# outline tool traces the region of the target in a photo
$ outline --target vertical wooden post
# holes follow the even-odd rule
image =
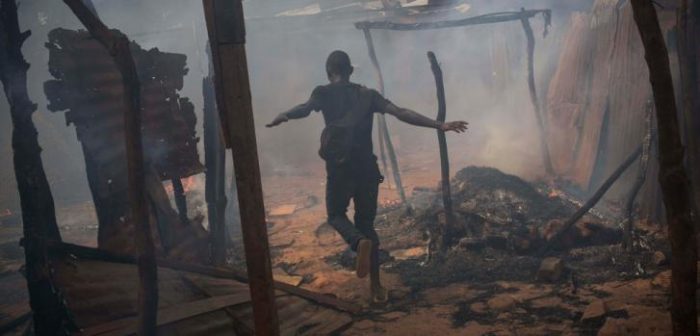
[[[403,205],[406,207],[407,213],[412,213],[412,207],[408,202],[403,187],[397,158],[384,115],[379,114],[378,117],[378,125],[382,130],[380,133],[383,137],[392,168],[392,172],[396,186],[398,192]],[[385,93],[383,77],[374,46],[371,34],[368,28],[362,28],[368,49],[368,53],[378,78],[379,91],[383,96]]]
[[[184,224],[188,224],[189,222],[187,207],[186,197],[184,187],[180,178],[176,177],[171,179],[171,181],[173,188],[173,193],[180,221]]]
[[[232,149],[242,226],[242,233],[251,294],[256,335],[279,335],[279,329],[272,274],[260,172],[258,158],[245,46],[245,25],[241,0],[203,0],[204,9],[211,47],[213,63],[215,71],[215,88],[219,112],[228,147]]]
[[[441,252],[446,252],[454,231],[455,220],[452,203],[450,182],[449,161],[445,132],[441,130],[437,130],[438,142],[439,146],[441,169],[441,183],[443,203],[445,215],[445,227],[442,233],[443,237],[440,246]],[[445,122],[446,118],[446,101],[442,71],[434,53],[428,51],[428,57],[435,80],[438,105],[438,111],[436,119],[440,122]]]
[[[27,71],[29,67],[21,52],[21,48],[24,42],[30,35],[29,31],[21,32],[19,25],[16,0],[1,0],[0,5],[0,80],[9,103],[12,122],[12,142],[14,170],[21,204],[23,228],[23,238],[22,242],[25,252],[26,273],[30,304],[33,314],[35,333],[39,335],[53,335],[64,332],[66,328],[66,315],[59,297],[51,283],[50,270],[46,249],[47,240],[61,241],[61,237],[56,221],[54,203],[49,185],[44,171],[37,131],[32,120],[32,115],[38,107],[30,100],[27,89]]]
[[[697,335],[697,309],[696,305],[697,265],[697,248],[696,231],[692,220],[691,187],[684,165],[684,148],[682,144],[668,53],[653,1],[649,0],[631,0],[634,18],[638,28],[645,51],[645,57],[649,70],[649,76],[655,100],[656,116],[658,127],[659,169],[659,179],[662,190],[668,226],[668,233],[671,246],[671,266],[672,272],[671,291],[672,295],[671,312],[674,335]]]
[[[534,77],[534,55],[535,43],[534,34],[528,17],[522,16],[521,21],[527,40],[528,83],[531,101],[533,105],[535,115],[539,133],[539,140],[543,163],[546,173],[550,176],[554,176],[554,171],[551,160],[546,136],[547,132],[546,128],[545,119],[541,110],[541,105],[537,96],[536,85]]]
[[[141,110],[140,83],[133,58],[129,46],[129,40],[123,35],[117,35],[106,27],[81,0],[63,0],[94,38],[104,46],[112,56],[122,76],[124,95],[124,132],[126,144],[126,151],[128,182],[128,196],[130,208],[130,216],[135,226],[134,236],[138,253],[137,261],[140,280],[138,334],[143,335],[155,335],[158,304],[158,294],[157,271],[153,238],[149,221],[149,213],[145,190],[145,174],[141,134]]]
[[[225,193],[225,149],[222,141],[218,115],[216,111],[215,94],[213,78],[213,69],[210,69],[210,75],[203,79],[204,121],[204,149],[206,170],[205,197],[207,205],[212,263],[217,266],[224,266],[226,259],[226,250],[225,209],[227,203]]]
[[[700,126],[700,42],[700,5],[700,0],[682,0],[678,13],[677,25],[678,55],[680,68],[682,107],[684,137],[687,148],[687,166],[690,170],[690,177],[694,191],[693,197],[696,211],[700,208],[700,169],[691,169],[700,166],[700,147],[698,143],[699,138],[697,130]]]

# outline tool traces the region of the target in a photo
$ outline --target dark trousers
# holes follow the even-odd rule
[[[357,244],[360,239],[367,238],[373,240],[375,248],[379,243],[378,235],[373,227],[377,209],[378,187],[383,178],[380,174],[375,160],[362,164],[352,164],[340,166],[327,165],[326,204],[329,225],[333,227],[351,247],[353,251],[356,250]],[[354,224],[347,218],[347,210],[351,198],[354,203],[355,212],[354,219]]]

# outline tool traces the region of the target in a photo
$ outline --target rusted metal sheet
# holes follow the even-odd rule
[[[115,321],[127,319],[136,315],[137,289],[137,271],[134,264],[59,257],[54,253],[56,257],[52,260],[55,276],[55,284],[64,296],[68,307],[76,322],[83,329],[93,331],[104,330],[104,334],[120,334],[120,329],[114,329]],[[227,297],[249,297],[249,289],[246,283],[230,279],[219,278],[160,267],[159,271],[159,311],[164,312],[179,311],[180,318],[176,321],[159,326],[158,335],[231,335],[234,329],[233,320],[219,305],[212,305],[212,311],[201,306],[209,301],[225,301]],[[353,322],[351,315],[329,307],[324,307],[306,299],[281,290],[276,291],[282,335],[310,335],[331,334]],[[252,309],[249,300],[242,300],[246,302],[230,306],[228,312],[234,314],[237,320],[253,328]],[[196,315],[190,316],[186,309],[177,308],[180,307],[197,306]],[[211,294],[205,296],[202,291]]]
[[[60,29],[51,30],[46,46],[49,50],[49,70],[55,79],[47,81],[44,86],[51,111],[66,111],[66,123],[75,125],[78,138],[97,166],[98,174],[97,189],[102,196],[126,189],[126,175],[125,150],[123,131],[123,89],[119,72],[104,48],[86,32]],[[161,52],[157,49],[144,50],[132,41],[131,49],[134,56],[142,88],[143,128],[143,144],[146,158],[156,169],[162,180],[186,177],[203,171],[196,147],[198,140],[195,133],[196,119],[193,106],[188,98],[180,97],[178,91],[182,89],[184,76],[187,72],[185,55]]]

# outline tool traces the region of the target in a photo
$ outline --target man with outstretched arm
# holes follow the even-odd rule
[[[326,160],[327,181],[326,188],[326,202],[328,222],[343,238],[357,254],[356,271],[358,277],[363,278],[369,273],[370,277],[372,300],[378,303],[384,302],[388,299],[387,291],[381,285],[379,274],[379,238],[373,226],[377,208],[378,186],[383,180],[378,168],[376,157],[373,153],[372,139],[373,113],[390,114],[407,123],[417,126],[461,133],[467,130],[467,123],[463,121],[441,123],[408,109],[396,106],[376,91],[351,82],[350,77],[353,71],[349,56],[344,51],[332,51],[326,62],[326,71],[330,84],[316,87],[308,101],[278,115],[267,127],[273,127],[293,119],[300,119],[309,116],[312,111],[321,111],[326,125],[321,138],[321,148],[318,153]],[[354,224],[348,218],[346,212],[352,198],[355,207]]]

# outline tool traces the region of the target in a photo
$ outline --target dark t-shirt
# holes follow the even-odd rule
[[[314,89],[309,102],[314,110],[322,112],[326,126],[332,122],[345,121],[346,113],[355,113],[359,114],[348,118],[354,123],[353,138],[354,142],[351,152],[351,159],[354,163],[375,162],[376,158],[373,154],[372,136],[373,118],[373,112],[383,113],[390,102],[375,90],[353,83],[333,83],[327,85],[319,86]]]

